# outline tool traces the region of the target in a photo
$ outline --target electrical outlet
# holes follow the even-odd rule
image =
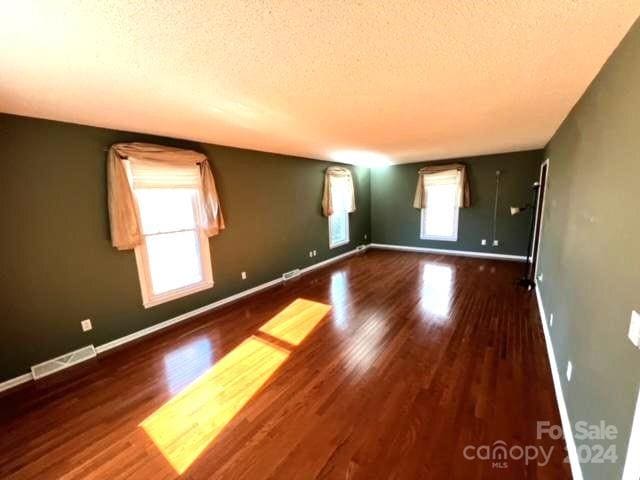
[[[493,246],[499,246],[499,241],[497,240],[493,240]]]
[[[549,321],[549,325],[552,326],[553,326],[554,315],[552,312],[550,315]]]
[[[313,252],[311,251],[309,251],[309,256],[310,258],[313,257]]]
[[[241,273],[241,278],[244,280],[246,280],[247,276],[245,271],[244,271],[242,272]]]
[[[572,363],[571,361],[568,361],[567,366],[566,376],[568,381],[570,382],[571,381],[573,368]]]
[[[317,251],[315,250],[313,250],[313,256],[315,257],[317,255]]]
[[[481,241],[481,245],[484,246],[486,246],[487,242],[486,239],[482,239]]]
[[[367,234],[364,234],[364,238],[366,241],[367,237]]]
[[[86,319],[81,321],[81,327],[83,332],[89,331],[92,330],[92,323],[90,319]]]
[[[628,337],[631,341],[636,347],[640,348],[640,314],[634,310],[631,315],[630,327],[629,328]]]
[[[540,273],[538,276],[538,279],[541,283],[543,280],[543,273]]]

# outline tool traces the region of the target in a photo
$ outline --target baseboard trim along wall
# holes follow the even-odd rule
[[[282,277],[275,279],[240,292],[212,303],[177,316],[133,333],[98,346],[95,349],[98,355],[125,344],[164,329],[170,326],[203,314],[216,309],[233,302],[284,282]],[[301,269],[302,274],[315,270],[355,254],[363,252],[370,248],[370,245],[365,245],[328,259]],[[0,393],[30,381],[34,380],[32,373],[27,373],[0,383]]]
[[[279,278],[274,280],[267,282],[222,299],[215,302],[190,311],[133,333],[98,346],[96,348],[96,353],[101,354],[115,348],[171,326],[197,316],[221,307],[245,297],[249,296],[281,283],[283,279]]]
[[[477,258],[483,258],[514,261],[525,261],[527,256],[501,254],[482,252],[466,251],[446,249],[419,247],[371,243],[370,248],[393,250],[413,252],[418,252],[439,254],[470,257]]]
[[[16,387],[22,384],[33,380],[33,377],[31,373],[28,373],[12,378],[1,383],[0,384],[0,392]]]
[[[563,392],[558,368],[548,326],[548,323],[539,288],[536,284],[535,292],[544,334],[548,357],[551,369],[555,393],[561,418],[562,428],[564,433],[568,456],[570,463],[573,480],[583,480],[582,472],[572,427]]]

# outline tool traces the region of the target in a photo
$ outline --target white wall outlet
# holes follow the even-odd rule
[[[493,246],[499,246],[499,241],[497,240],[493,240]]]
[[[317,251],[315,250],[313,250],[313,256],[315,257],[317,255]]]
[[[568,381],[570,382],[571,381],[573,368],[572,363],[571,361],[568,361],[567,366],[566,376]]]
[[[544,277],[543,273],[541,273],[538,275],[538,279],[541,283],[542,282]]]
[[[485,246],[487,243],[486,239],[482,239],[481,241],[481,245]]]
[[[86,319],[81,321],[81,327],[83,332],[89,331],[92,330],[92,323],[90,319]]]
[[[636,347],[640,348],[640,314],[634,310],[631,315],[631,319],[629,328],[628,337],[631,341]]]
[[[366,241],[367,237],[367,234],[364,234],[364,238]]]
[[[308,252],[309,254],[310,259],[312,256],[313,258],[313,252],[311,251]]]
[[[241,278],[244,280],[246,280],[247,276],[245,271],[242,271],[241,274]]]
[[[552,326],[553,326],[554,315],[552,312],[550,315],[549,321],[549,325]]]

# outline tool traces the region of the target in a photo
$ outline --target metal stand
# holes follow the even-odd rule
[[[530,232],[524,271],[522,277],[517,281],[517,285],[525,288],[530,292],[535,286],[535,281],[531,278],[532,274],[532,263],[529,262],[532,255],[533,239],[534,235],[535,223],[537,212],[537,200],[539,185],[537,182],[533,185],[533,202],[531,206],[532,211],[532,215]]]

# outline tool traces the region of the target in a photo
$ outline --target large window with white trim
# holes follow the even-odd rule
[[[351,201],[351,180],[345,176],[331,179],[333,213],[328,217],[329,227],[329,245],[331,249],[349,243],[349,215],[348,211]]]
[[[135,250],[144,307],[149,307],[212,287],[213,281],[208,239],[201,226],[201,181],[197,165],[175,168],[137,168],[135,159],[128,169],[135,199],[137,204],[143,241]]]
[[[457,241],[458,233],[459,201],[459,171],[448,171],[442,173],[423,176],[427,207],[421,209],[421,221],[420,238],[427,240]]]

